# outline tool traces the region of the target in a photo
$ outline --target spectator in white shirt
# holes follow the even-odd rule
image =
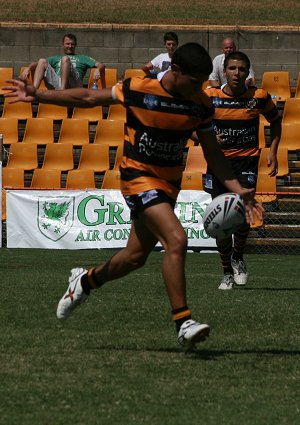
[[[157,74],[159,79],[159,73],[164,72],[170,69],[172,57],[174,53],[178,46],[178,37],[176,33],[172,32],[167,32],[164,36],[164,45],[167,51],[167,53],[160,54],[153,59],[141,68],[148,74],[153,69]]]
[[[227,83],[226,76],[224,72],[224,61],[226,56],[230,53],[236,51],[236,47],[235,43],[233,39],[228,37],[223,40],[222,45],[222,54],[216,56],[213,60],[213,70],[209,77],[209,85],[212,87],[217,87]],[[246,85],[254,85],[254,74],[253,69],[251,64],[249,71],[249,74],[246,80]]]

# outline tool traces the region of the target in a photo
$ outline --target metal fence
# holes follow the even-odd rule
[[[290,254],[300,254],[300,192],[277,192],[275,193],[260,193],[259,195],[265,209],[264,219],[262,223],[258,223],[251,229],[247,243],[247,252],[252,253]]]

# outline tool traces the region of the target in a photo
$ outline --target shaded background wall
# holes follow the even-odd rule
[[[70,31],[76,35],[78,40],[77,53],[87,54],[104,63],[108,67],[118,68],[118,75],[120,79],[126,68],[137,68],[158,54],[165,51],[163,45],[163,34],[167,31],[175,31],[179,37],[180,44],[192,41],[200,42],[208,50],[212,57],[220,53],[221,42],[224,37],[231,36],[236,42],[238,48],[248,54],[253,65],[258,86],[264,71],[281,70],[290,71],[291,85],[295,86],[300,68],[300,29],[296,27],[233,27],[211,26],[175,26],[135,25],[95,25],[89,24],[71,26],[40,24],[17,24],[13,26],[6,24],[0,24],[0,67],[14,67],[15,78],[18,76],[20,68],[35,60],[62,52],[61,47],[62,36]]]

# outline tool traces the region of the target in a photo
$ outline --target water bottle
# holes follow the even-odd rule
[[[93,83],[92,90],[98,90],[98,88],[96,78]]]

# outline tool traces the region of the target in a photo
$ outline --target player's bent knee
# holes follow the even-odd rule
[[[46,67],[48,66],[48,62],[46,58],[40,58],[38,61],[38,65]]]
[[[71,63],[71,61],[69,57],[67,56],[63,56],[61,59],[61,63]]]
[[[129,255],[127,259],[132,269],[136,269],[140,268],[144,266],[148,257],[148,255],[146,255],[143,253],[137,253]]]
[[[188,245],[188,241],[186,233],[184,231],[180,232],[175,231],[171,236],[167,244],[166,250],[170,250],[168,251],[171,252],[176,253],[180,255],[184,252],[186,251]]]

